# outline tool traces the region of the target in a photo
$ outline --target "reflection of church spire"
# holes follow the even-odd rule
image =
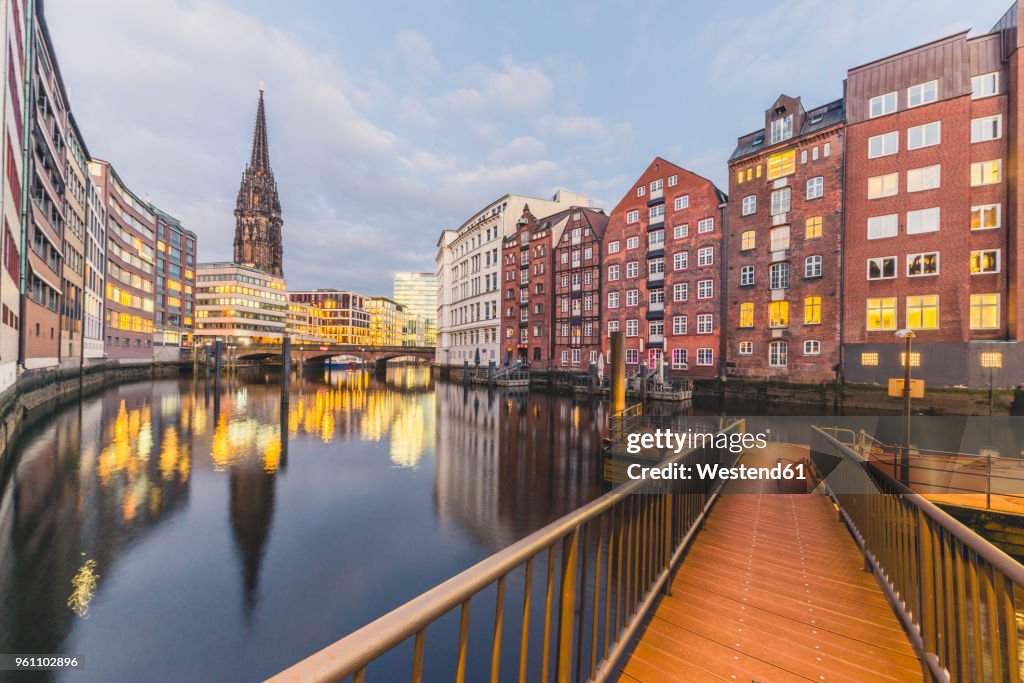
[[[260,570],[272,522],[275,498],[275,473],[265,471],[259,461],[240,463],[232,468],[230,476],[230,514],[233,534],[242,564],[245,607],[246,617],[250,616],[256,605]]]

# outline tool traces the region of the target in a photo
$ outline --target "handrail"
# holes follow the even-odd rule
[[[865,554],[865,565],[874,571],[935,680],[968,680],[1021,681],[1018,653],[1019,631],[1016,620],[1017,600],[1024,590],[1024,566],[926,499],[870,463],[862,455],[817,426],[812,428],[811,460],[817,470],[825,476],[823,484]]]
[[[535,564],[546,564],[542,667],[545,681],[553,656],[555,680],[564,683],[572,678],[602,681],[607,679],[652,605],[717,496],[722,485],[696,479],[692,481],[636,479],[622,485],[513,544],[273,677],[273,681],[339,681],[351,675],[356,683],[364,682],[368,666],[393,648],[414,637],[412,681],[423,680],[425,631],[439,618],[460,608],[460,620],[456,681],[466,680],[470,601],[488,587],[497,586],[490,676],[496,682],[500,666],[506,579],[522,567],[524,574],[522,633],[519,648],[519,681],[527,681],[528,647],[534,623],[530,621]],[[710,462],[737,455],[700,447],[672,455],[659,464],[663,466],[689,460]],[[736,420],[722,431],[742,430],[745,423]],[[553,652],[548,652],[554,627],[557,633]],[[553,604],[558,605],[557,623],[552,623]]]

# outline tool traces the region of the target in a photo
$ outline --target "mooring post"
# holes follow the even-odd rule
[[[298,378],[301,388],[302,377],[303,379],[304,359],[304,348],[300,343],[299,348],[299,356],[297,370]]]
[[[198,372],[198,350],[194,336],[193,335],[192,344],[193,366],[193,379],[197,378]]]
[[[218,340],[215,342],[214,353],[215,353],[214,364],[215,382],[219,384],[222,366],[222,359],[223,341]]]
[[[208,341],[204,346],[204,367],[205,377],[209,380],[210,374],[210,344]]]
[[[282,342],[282,356],[281,399],[281,403],[288,403],[289,399],[290,385],[291,361],[291,338],[285,337]]]

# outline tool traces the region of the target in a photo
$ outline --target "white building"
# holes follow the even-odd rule
[[[244,345],[253,344],[280,344],[287,333],[288,299],[285,280],[250,266],[233,263],[199,263],[196,272],[196,313],[194,337],[197,346],[217,340]]]
[[[461,366],[466,361],[475,366],[478,352],[481,366],[499,362],[500,332],[500,290],[502,238],[514,232],[516,221],[527,203],[535,216],[547,216],[572,206],[592,206],[592,201],[585,196],[559,189],[550,200],[509,194],[490,203],[476,213],[457,230],[443,230],[437,244],[436,269],[438,284],[437,347],[435,363]]]
[[[83,331],[84,355],[86,359],[104,358],[104,304],[107,213],[102,188],[93,183],[90,176],[87,186],[87,200],[88,206],[85,236],[85,266]]]

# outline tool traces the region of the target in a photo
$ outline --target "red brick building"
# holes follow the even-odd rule
[[[915,375],[937,385],[986,385],[992,372],[989,367],[997,357],[1002,368],[992,380],[997,384],[1015,384],[1024,373],[1024,352],[1018,342],[1024,339],[1024,312],[1019,294],[1024,281],[1021,270],[1020,195],[1021,160],[1017,146],[1023,132],[1018,87],[1021,68],[1018,29],[1019,10],[1016,4],[991,33],[969,38],[965,31],[850,70],[847,89],[846,220],[844,252],[845,330],[844,371],[849,380],[880,382],[902,373],[902,341],[895,336],[896,330],[913,329]]]
[[[569,211],[559,214],[561,225],[553,232],[560,235],[555,244],[551,260],[554,272],[552,301],[554,341],[554,360],[556,369],[575,371],[589,371],[591,364],[596,364],[601,350],[602,339],[601,324],[602,296],[601,276],[602,244],[610,218],[603,211],[573,206]]]
[[[728,373],[744,377],[777,378],[801,382],[818,382],[836,379],[840,357],[840,299],[843,196],[844,107],[841,99],[806,112],[800,99],[781,95],[765,113],[764,127],[740,138],[729,162],[730,177],[728,235]]]
[[[603,242],[603,350],[610,361],[610,332],[620,330],[625,333],[627,372],[636,372],[641,365],[657,368],[664,358],[666,376],[713,377],[719,375],[723,365],[722,332],[723,308],[721,267],[726,195],[708,180],[658,157],[648,166],[612,212]]]
[[[552,337],[550,312],[551,284],[552,217],[539,222],[531,212],[528,205],[524,205],[522,214],[516,224],[514,232],[502,240],[502,326],[505,365],[519,360],[536,368],[549,368],[552,356]]]

